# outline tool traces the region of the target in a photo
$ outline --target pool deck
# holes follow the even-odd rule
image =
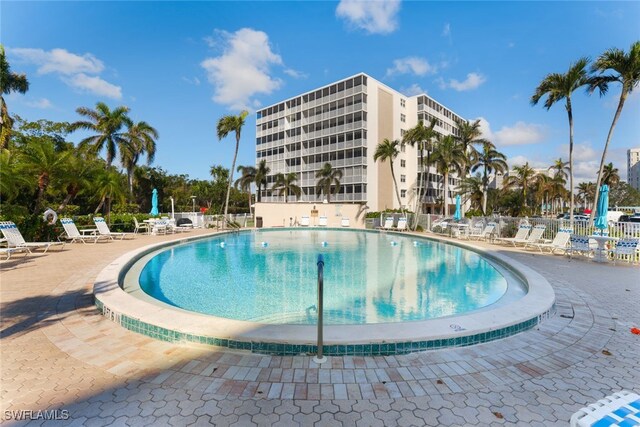
[[[195,345],[164,343],[129,331],[101,316],[93,304],[92,285],[97,274],[121,254],[154,242],[185,238],[181,234],[169,236],[139,236],[134,239],[93,245],[75,244],[26,257],[18,253],[8,261],[0,261],[0,355],[1,393],[0,416],[4,422],[27,416],[37,417],[39,410],[57,409],[59,418],[68,417],[78,425],[210,424],[221,425],[432,425],[567,425],[572,412],[622,388],[640,393],[640,336],[630,333],[631,327],[640,327],[640,270],[639,266],[608,265],[481,243],[536,270],[548,280],[556,293],[558,314],[537,328],[511,337],[475,346],[394,356],[361,357],[355,356],[331,357],[321,367],[305,356],[267,356]],[[206,233],[196,229],[189,234]]]

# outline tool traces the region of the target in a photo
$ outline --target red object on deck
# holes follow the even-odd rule
[[[635,327],[630,329],[632,334],[640,335],[640,329]]]
[[[204,214],[207,210],[207,208],[205,207],[201,207],[200,210],[200,212]]]
[[[589,209],[585,209],[584,212],[586,214],[590,214],[592,211]]]

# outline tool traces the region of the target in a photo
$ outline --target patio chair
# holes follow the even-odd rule
[[[169,220],[167,219],[157,219],[150,225],[152,226],[151,230],[151,234],[154,235],[158,235],[162,234],[165,235],[170,231]]]
[[[168,226],[169,230],[175,233],[182,232],[186,232],[190,231],[194,228],[191,224],[187,225],[179,225],[175,219],[169,219],[168,222]]]
[[[531,246],[539,249],[542,254],[543,249],[549,249],[551,254],[554,254],[556,250],[560,250],[566,252],[569,241],[572,231],[571,229],[560,229],[552,241],[546,240],[542,242],[529,244],[526,246]]]
[[[496,226],[496,223],[492,222],[489,222],[480,233],[476,234],[470,234],[470,239],[474,237],[477,241],[478,240],[482,239],[486,241],[490,239],[493,234],[494,234]]]
[[[512,243],[515,247],[517,243],[523,243],[523,244],[527,242],[527,238],[532,227],[529,225],[520,225],[517,232],[515,236],[511,238],[503,238],[495,239],[499,242],[504,243]]]
[[[589,257],[593,251],[593,249],[589,243],[589,237],[581,235],[571,234],[569,240],[570,246],[564,251],[569,255],[570,259],[574,253],[578,253]]]
[[[527,238],[523,245],[524,249],[529,245],[539,243],[545,241],[542,237],[546,229],[546,225],[540,224],[534,226],[530,234]]]
[[[386,217],[385,220],[384,224],[380,227],[378,227],[385,230],[389,230],[393,229],[393,224],[394,220],[393,217]]]
[[[93,220],[97,228],[99,234],[108,238],[112,240],[117,237],[119,237],[121,241],[125,236],[133,234],[132,233],[116,232],[111,232],[104,218],[100,217],[94,217]]]
[[[70,244],[79,241],[85,243],[88,241],[93,241],[95,244],[100,238],[105,237],[100,235],[93,232],[90,234],[84,234],[80,232],[71,218],[61,218],[60,220],[62,224],[65,231],[60,237],[71,241]]]
[[[471,226],[467,235],[467,238],[470,239],[473,237],[478,237],[482,235],[484,228],[483,223],[481,222],[477,222]]]
[[[604,398],[579,410],[570,417],[570,427],[602,426],[635,426],[640,425],[640,395],[624,390]]]
[[[14,223],[10,221],[0,221],[0,230],[6,239],[8,248],[24,248],[27,252],[31,253],[31,249],[36,249],[43,248],[45,253],[46,253],[51,246],[60,246],[61,248],[64,246],[64,242],[26,242],[24,238]]]
[[[328,225],[328,218],[325,216],[321,216],[319,217],[318,226],[325,227]]]
[[[17,247],[6,248],[2,247],[4,248],[0,248],[0,254],[4,254],[7,256],[5,260],[9,260],[14,252],[25,252],[25,257],[29,252],[27,248]]]
[[[145,231],[147,234],[150,233],[150,225],[147,223],[139,223],[136,217],[133,217],[135,229],[134,230],[134,234],[136,234],[140,231]]]
[[[407,218],[405,217],[401,217],[403,218],[399,218],[396,228],[397,231],[406,231],[407,229]]]
[[[624,259],[629,263],[634,262],[638,256],[637,252],[640,246],[640,239],[636,238],[624,238],[617,241],[614,248],[608,250],[609,254],[612,255],[614,264],[619,259]]]
[[[341,226],[344,227],[350,227],[350,222],[349,218],[347,218],[343,217],[341,220]]]
[[[307,227],[310,225],[310,217],[308,216],[302,216],[299,223],[300,226]]]

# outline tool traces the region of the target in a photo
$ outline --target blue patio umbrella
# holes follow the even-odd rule
[[[151,215],[156,216],[159,214],[158,205],[158,193],[157,189],[154,188],[152,192],[152,208],[150,214]]]
[[[460,195],[456,195],[456,209],[454,215],[454,220],[458,221],[461,220],[461,200]]]
[[[594,224],[596,228],[603,230],[608,227],[607,213],[608,209],[609,199],[608,192],[609,194],[609,186],[605,184],[601,186]]]

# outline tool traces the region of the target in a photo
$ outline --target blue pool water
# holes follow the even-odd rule
[[[139,279],[142,290],[156,299],[187,310],[233,319],[276,324],[315,324],[317,317],[317,256],[322,253],[325,261],[324,278],[324,318],[326,324],[354,324],[415,321],[459,314],[485,307],[498,301],[507,291],[507,280],[500,271],[478,253],[455,246],[394,234],[345,230],[304,230],[257,231],[222,235],[169,248],[152,257],[142,269]]]

